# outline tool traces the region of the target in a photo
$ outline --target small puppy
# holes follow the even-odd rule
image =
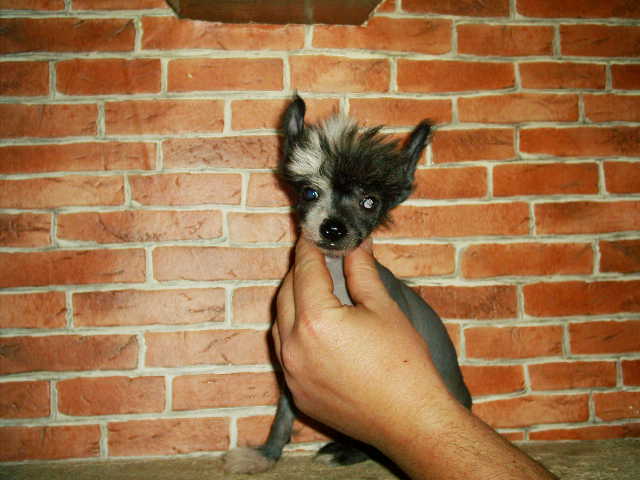
[[[416,166],[429,138],[431,127],[425,120],[413,130],[404,148],[398,148],[397,142],[389,141],[379,133],[381,127],[362,129],[348,117],[337,115],[318,125],[308,125],[304,123],[305,102],[297,96],[285,112],[283,126],[285,137],[281,176],[298,194],[297,210],[302,233],[324,251],[334,284],[334,293],[345,304],[352,304],[345,285],[341,256],[358,246],[377,227],[387,222],[390,210],[408,198],[412,190]],[[419,296],[384,267],[377,264],[379,274],[388,292],[428,344],[433,361],[449,390],[461,404],[470,409],[471,399],[460,372],[454,347],[440,318]],[[289,442],[294,418],[291,400],[284,391],[280,397],[276,415],[267,441],[262,447],[233,449],[225,457],[225,471],[238,473],[256,473],[269,469],[279,458],[285,445]],[[362,444],[348,440],[326,444],[318,453],[316,459],[332,465],[348,465],[369,459]]]

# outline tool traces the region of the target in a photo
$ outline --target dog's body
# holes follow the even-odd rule
[[[416,165],[427,142],[430,130],[429,123],[423,122],[414,129],[404,149],[398,149],[396,143],[387,141],[378,134],[379,128],[363,130],[346,117],[335,116],[319,126],[304,124],[305,104],[298,96],[284,115],[285,153],[281,175],[298,193],[300,198],[297,208],[303,234],[315,242],[326,254],[327,264],[334,283],[334,293],[344,304],[352,304],[345,285],[341,255],[357,246],[378,226],[386,222],[389,211],[407,198],[412,190]],[[462,378],[454,347],[440,318],[420,297],[382,265],[378,264],[379,274],[388,292],[427,343],[434,363],[449,390],[461,404],[470,409],[471,398]],[[225,470],[238,473],[256,473],[270,468],[279,457],[290,438],[294,414],[289,396],[283,391],[267,442],[257,449],[244,448],[232,450],[225,458]],[[332,442],[319,451],[317,458],[327,463],[345,465],[359,462],[369,458],[355,442]]]

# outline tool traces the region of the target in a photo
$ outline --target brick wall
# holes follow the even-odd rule
[[[417,192],[395,212],[395,226],[376,235],[378,258],[410,282],[446,319],[476,401],[475,412],[513,440],[587,439],[640,436],[640,3],[624,1],[493,0],[484,2],[387,1],[366,27],[222,25],[176,20],[161,0],[12,0],[0,2],[0,196],[0,459],[4,461],[183,454],[218,451],[264,439],[278,393],[266,341],[274,292],[287,267],[294,233],[288,198],[272,176],[278,157],[277,119],[295,88],[307,99],[311,120],[337,110],[349,111],[368,124],[387,123],[389,133],[402,136],[425,116],[437,122],[437,133],[420,166]],[[297,425],[294,448],[312,447],[324,437],[310,426]]]

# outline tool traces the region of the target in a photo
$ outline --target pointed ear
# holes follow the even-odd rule
[[[288,153],[289,146],[301,135],[304,130],[304,118],[306,110],[306,106],[302,98],[296,95],[292,103],[287,108],[283,116],[282,129],[285,135],[285,151]]]
[[[428,142],[431,129],[430,123],[425,120],[416,126],[410,135],[403,149],[405,156],[404,162],[401,169],[405,186],[392,204],[392,208],[406,200],[412,192],[414,186],[415,170],[422,153]]]
[[[406,172],[413,177],[413,173],[422,153],[428,142],[431,129],[431,124],[425,120],[418,124],[410,135],[408,140],[404,148],[405,153],[409,159],[410,171]]]

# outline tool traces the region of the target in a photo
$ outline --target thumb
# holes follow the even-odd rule
[[[369,238],[356,249],[347,254],[344,261],[344,268],[348,291],[353,300],[357,304],[361,304],[370,309],[374,309],[379,306],[385,305],[391,300],[377,270],[375,259],[372,252],[372,243]]]

